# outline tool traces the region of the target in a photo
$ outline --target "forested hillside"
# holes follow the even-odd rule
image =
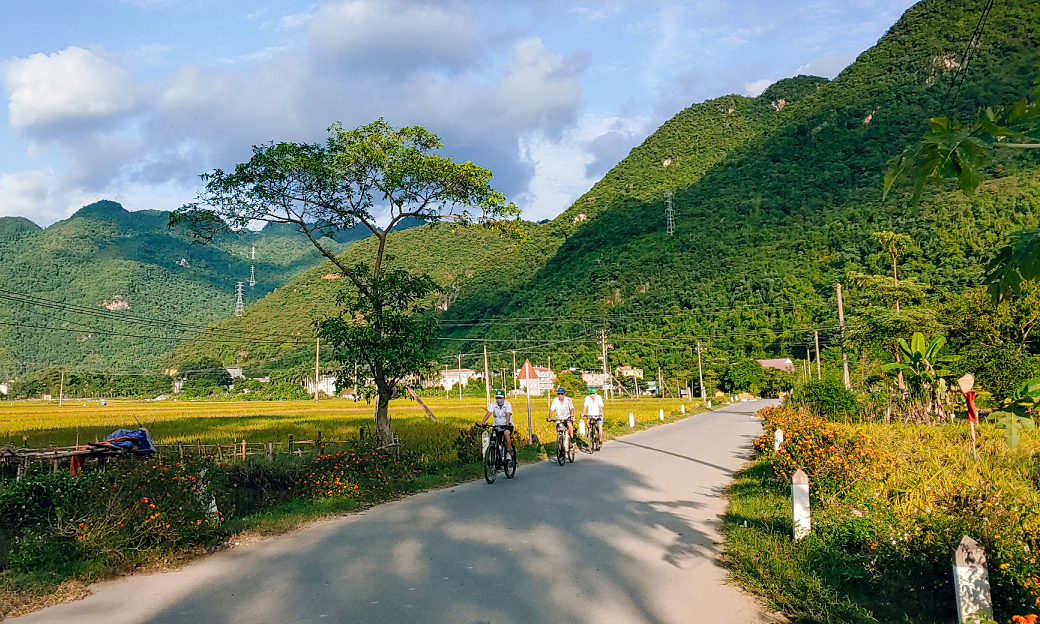
[[[496,367],[508,363],[513,349],[534,359],[587,368],[599,367],[597,333],[605,328],[613,346],[612,362],[660,368],[672,379],[692,379],[697,373],[696,342],[704,343],[708,379],[717,376],[731,357],[802,354],[818,328],[825,346],[837,339],[835,282],[850,287],[848,314],[856,316],[857,294],[848,282],[849,271],[886,272],[888,261],[870,235],[878,229],[908,233],[915,241],[902,271],[940,290],[959,292],[978,286],[984,264],[1012,231],[1036,226],[1040,213],[1036,156],[1009,155],[990,169],[991,178],[974,198],[963,197],[950,185],[930,190],[918,207],[910,208],[900,188],[883,204],[880,189],[887,160],[920,138],[927,117],[943,114],[969,120],[979,106],[1009,103],[1024,95],[1040,70],[1040,3],[1014,0],[994,6],[985,35],[967,72],[957,73],[982,3],[969,0],[927,0],[911,8],[876,45],[832,81],[804,76],[778,82],[757,98],[727,96],[692,106],[668,121],[553,222],[531,227],[532,240],[519,246],[471,230],[447,235],[421,230],[392,235],[390,246],[402,260],[430,270],[455,298],[441,318],[442,337],[474,341],[445,341],[444,362],[452,352],[476,353],[486,338]],[[332,304],[333,287],[315,288],[324,269],[317,269],[248,310],[246,316],[221,326],[303,332],[313,316]],[[664,195],[672,191],[676,232],[667,234]],[[486,246],[505,252],[495,259],[469,252]],[[308,300],[302,307],[290,304],[289,293]],[[959,74],[960,85],[952,98],[951,84]],[[271,354],[253,349],[249,359]],[[458,283],[461,270],[474,275]]]
[[[234,315],[236,282],[244,282],[244,299],[247,304],[258,300],[301,271],[317,263],[319,256],[309,243],[287,228],[270,226],[261,231],[222,238],[209,247],[194,246],[184,233],[167,229],[167,213],[155,211],[129,212],[116,202],[102,201],[86,206],[67,219],[44,229],[23,218],[0,217],[0,359],[0,370],[6,379],[28,371],[60,366],[113,372],[144,369],[155,371],[178,341],[197,333],[172,323],[203,326]],[[30,297],[59,302],[59,306],[29,302]],[[255,265],[256,286],[249,287],[250,265]],[[133,322],[129,317],[145,317],[166,322]],[[335,245],[345,250],[350,237]],[[255,262],[250,258],[253,246],[257,249]],[[81,305],[87,313],[68,307]]]

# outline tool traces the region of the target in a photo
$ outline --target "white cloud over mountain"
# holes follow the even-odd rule
[[[14,59],[8,65],[4,86],[10,96],[10,124],[22,128],[47,126],[69,122],[89,122],[132,111],[137,101],[137,86],[130,74],[117,64],[83,48],[72,46],[52,54],[37,53],[26,58]]]
[[[286,11],[270,7],[238,18],[255,30],[248,46],[212,51],[166,39],[159,24],[163,15],[196,17],[198,1],[126,0],[155,25],[154,41],[142,37],[125,46],[67,45],[57,51],[21,53],[0,66],[9,102],[9,127],[0,129],[0,139],[22,140],[25,160],[0,153],[0,214],[21,214],[44,224],[66,216],[85,202],[106,197],[133,198],[129,209],[168,208],[193,198],[199,175],[215,167],[228,168],[250,157],[250,146],[270,141],[321,141],[334,121],[352,127],[383,117],[394,126],[422,124],[443,137],[446,155],[484,165],[495,173],[495,185],[537,220],[560,212],[665,119],[694,102],[733,91],[759,93],[773,80],[797,69],[834,74],[857,52],[823,43],[813,29],[803,29],[788,43],[785,29],[797,28],[805,7],[787,11],[772,1],[750,0],[747,6],[721,0],[697,2],[586,0],[579,6],[517,0],[483,4],[474,0],[330,0],[319,3],[278,0]],[[878,27],[883,28],[903,0],[858,0],[872,16],[888,12]],[[729,33],[741,33],[745,47],[722,51],[714,42]],[[758,37],[768,46],[764,57],[746,54]],[[780,54],[798,60],[779,67],[771,61]]]

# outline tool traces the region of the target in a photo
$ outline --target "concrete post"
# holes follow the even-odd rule
[[[779,428],[774,432],[774,452],[778,452],[784,440],[784,434],[783,429]]]
[[[659,410],[659,419],[663,421],[665,417],[663,408]]]
[[[953,552],[953,572],[959,624],[984,620],[992,620],[993,616],[992,604],[985,551],[978,543],[968,536],[964,536]]]
[[[799,469],[792,476],[792,493],[793,527],[794,539],[799,540],[807,536],[810,532],[811,525],[810,516],[809,484],[807,476],[803,470]]]
[[[629,423],[630,427],[634,427],[635,423],[634,414],[630,412],[629,417]]]

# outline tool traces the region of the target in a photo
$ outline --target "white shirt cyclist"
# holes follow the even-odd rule
[[[499,406],[496,401],[493,401],[490,406],[488,411],[492,412],[495,426],[504,426],[512,424],[512,417],[513,410],[510,403],[507,401],[503,401],[503,405]]]
[[[590,394],[584,398],[584,405],[587,415],[592,418],[602,418],[604,411],[604,405],[602,397],[597,394]]]
[[[564,396],[562,400],[559,397],[552,402],[551,411],[555,412],[557,420],[565,420],[574,416],[575,409],[574,405],[570,397]]]

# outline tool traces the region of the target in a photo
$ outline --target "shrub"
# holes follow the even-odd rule
[[[298,495],[320,498],[331,497],[356,497],[386,489],[389,482],[406,480],[421,473],[420,467],[413,457],[405,456],[397,459],[391,449],[383,448],[377,438],[372,437],[350,443],[346,449],[325,455],[319,455],[303,468],[301,477],[295,486]]]
[[[810,379],[793,390],[791,398],[793,406],[806,409],[815,415],[832,420],[846,421],[856,417],[860,414],[861,408],[856,394],[846,388],[841,381],[830,379],[815,380]]]
[[[889,456],[875,448],[862,432],[851,431],[810,414],[796,411],[786,407],[768,407],[758,412],[765,418],[764,427],[766,433],[755,441],[755,449],[771,454],[774,474],[782,483],[789,483],[793,473],[801,468],[807,474],[813,487],[821,494],[829,495],[847,490],[867,475],[883,475],[890,460]],[[780,449],[773,454],[773,436],[778,428],[783,429],[784,435]]]

